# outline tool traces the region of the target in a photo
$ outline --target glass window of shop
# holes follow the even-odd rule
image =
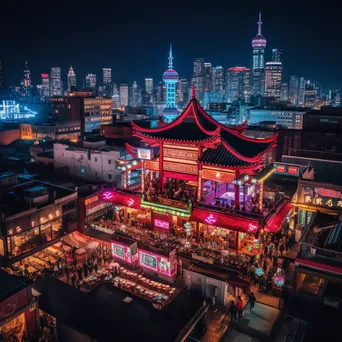
[[[211,244],[211,247],[221,249],[234,249],[235,246],[236,232],[225,229],[218,227],[204,224],[200,223],[199,225],[200,233],[200,241],[202,242]]]

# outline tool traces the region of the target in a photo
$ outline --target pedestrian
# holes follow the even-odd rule
[[[77,266],[76,270],[78,274],[78,276],[80,279],[82,274],[81,273],[81,267],[79,266]]]
[[[68,283],[69,282],[70,270],[69,266],[67,265],[66,264],[65,271],[67,282]]]
[[[283,257],[283,253],[285,249],[285,247],[283,241],[282,241],[279,246],[279,249],[281,257]]]
[[[75,270],[72,274],[71,279],[73,288],[74,287],[75,287],[76,278],[76,274]]]
[[[57,264],[55,264],[53,268],[55,278],[56,276],[57,278],[58,274],[59,269]]]
[[[267,265],[268,267],[267,263],[267,259],[265,259],[263,265],[263,270],[265,274],[267,270]]]
[[[274,250],[273,255],[273,266],[274,268],[277,264],[278,260],[278,254],[277,250]]]
[[[253,311],[254,309],[256,298],[253,292],[251,292],[249,296],[250,306],[250,311]]]
[[[231,321],[236,321],[237,317],[237,311],[238,311],[237,307],[234,302],[235,301],[231,301],[230,309],[231,317]]]
[[[88,267],[86,263],[84,261],[83,266],[84,276],[87,277],[88,275]]]
[[[238,318],[239,320],[242,319],[243,315],[243,309],[244,307],[243,302],[240,296],[238,296],[238,302],[237,306],[238,312]]]
[[[98,270],[98,265],[96,261],[94,264],[94,269],[96,274]]]
[[[62,272],[63,268],[61,260],[58,262],[59,275],[62,275]]]

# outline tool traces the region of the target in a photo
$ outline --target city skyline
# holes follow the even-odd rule
[[[1,37],[5,62],[7,84],[16,84],[21,76],[26,54],[32,77],[32,84],[40,84],[40,74],[48,72],[52,66],[59,66],[62,70],[62,78],[64,83],[71,60],[75,72],[82,81],[89,72],[100,75],[103,67],[112,67],[112,81],[118,84],[124,82],[131,84],[135,79],[141,86],[144,79],[150,77],[159,81],[165,68],[165,60],[167,56],[167,47],[172,41],[174,56],[177,61],[177,70],[181,77],[191,78],[192,64],[196,58],[203,58],[214,66],[222,65],[225,70],[235,65],[250,66],[251,52],[251,41],[257,32],[257,23],[259,10],[263,12],[263,33],[267,40],[266,57],[264,62],[271,61],[271,48],[281,48],[284,52],[284,76],[295,74],[306,78],[320,80],[325,90],[329,88],[339,88],[342,83],[341,68],[336,52],[339,48],[331,44],[338,35],[338,29],[333,32],[324,40],[319,41],[319,48],[312,49],[314,38],[308,28],[314,23],[319,35],[324,35],[324,22],[328,20],[326,13],[321,13],[320,21],[315,20],[314,15],[318,10],[314,4],[307,9],[307,15],[303,16],[304,7],[299,4],[295,10],[290,2],[284,9],[284,13],[275,10],[274,6],[263,4],[251,4],[247,13],[238,6],[230,11],[230,20],[210,26],[211,21],[196,33],[190,36],[178,28],[174,32],[163,34],[167,25],[160,22],[158,14],[162,9],[155,8],[142,16],[150,19],[144,28],[147,32],[162,23],[160,35],[156,34],[154,39],[136,39],[133,44],[128,45],[127,38],[132,42],[132,32],[137,30],[142,19],[137,12],[132,11],[125,25],[120,25],[122,19],[118,18],[118,27],[108,29],[108,33],[120,32],[117,43],[105,45],[105,53],[97,54],[95,49],[86,44],[88,38],[71,39],[72,43],[62,37],[64,28],[59,30],[48,28],[43,38],[39,33],[28,31],[30,46],[25,42],[19,47],[14,43],[21,26],[20,19],[17,29],[13,30],[13,34],[7,37]],[[97,29],[88,36],[90,42],[96,34],[95,47],[105,39],[100,35],[105,25],[97,18]],[[181,7],[174,3],[174,11],[182,18],[189,14],[191,3]],[[9,19],[20,18],[25,7],[11,11],[0,25],[5,26]],[[283,23],[288,22],[288,12],[294,17],[302,15],[301,26],[289,25],[285,28]],[[34,8],[28,9],[28,14],[33,19],[38,17],[39,13],[46,9],[46,4],[38,10]],[[208,17],[214,14],[221,18],[220,8],[226,6],[221,4],[207,12]],[[47,34],[51,34],[51,40],[54,44],[52,49],[46,49],[45,43]],[[204,15],[200,8],[192,20],[201,21]],[[128,13],[124,4],[119,4],[119,9],[124,13]],[[89,15],[86,9],[81,9],[80,17]],[[53,22],[63,14],[56,13],[56,18],[48,17]],[[138,18],[133,26],[127,25],[134,18]],[[77,27],[80,18],[75,18],[75,23],[73,27]],[[80,32],[85,31],[84,27],[80,24]],[[33,20],[33,28],[37,25]],[[333,16],[333,10],[328,13]],[[227,37],[222,40],[222,34]],[[71,31],[70,38],[74,37]],[[44,18],[42,24],[48,19]]]

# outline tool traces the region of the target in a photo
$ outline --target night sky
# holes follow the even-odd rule
[[[51,66],[61,66],[64,82],[71,61],[76,73],[78,86],[82,86],[82,81],[86,73],[96,73],[99,78],[102,67],[113,67],[113,83],[138,81],[141,85],[145,77],[153,77],[157,83],[166,67],[169,42],[173,43],[175,68],[181,76],[190,78],[192,73],[192,61],[198,57],[203,57],[214,66],[219,64],[225,68],[236,65],[248,65],[252,54],[251,42],[257,32],[258,11],[263,10],[263,33],[267,40],[266,60],[270,60],[271,49],[275,47],[283,49],[284,73],[301,75],[307,79],[318,80],[322,83],[324,89],[342,87],[342,48],[341,39],[342,33],[341,16],[337,1],[324,1],[324,8],[317,3],[304,1],[200,1],[185,0],[163,1],[93,1],[91,6],[91,1],[23,1],[3,0],[0,12],[0,54],[5,58],[7,84],[19,84],[23,69],[25,56],[27,56],[34,84],[40,83],[40,73],[48,72]]]

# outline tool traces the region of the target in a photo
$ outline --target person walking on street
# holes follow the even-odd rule
[[[72,282],[72,286],[75,287],[76,278],[76,274],[75,270],[72,274],[71,278]]]
[[[238,320],[241,320],[243,316],[243,309],[244,307],[243,302],[240,296],[238,298],[237,310],[238,308]]]
[[[86,263],[84,261],[83,266],[84,276],[87,277],[88,275],[88,267]]]
[[[231,301],[230,309],[231,317],[231,321],[236,321],[237,317],[237,311],[238,311],[237,307],[234,302],[235,301]]]
[[[58,272],[59,270],[57,264],[55,264],[53,268],[55,278],[56,277],[58,276]]]
[[[70,269],[68,265],[66,265],[65,270],[66,277],[67,283],[68,285],[70,273]]]
[[[251,292],[249,296],[250,306],[250,311],[253,311],[255,306],[256,298],[253,292]]]

